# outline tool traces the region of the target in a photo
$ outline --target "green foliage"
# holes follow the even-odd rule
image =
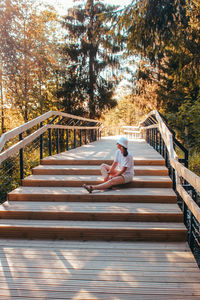
[[[189,160],[189,169],[195,173],[199,176],[200,176],[200,152],[194,151],[190,153]]]
[[[113,98],[113,93],[116,82],[113,78],[114,68],[119,67],[119,61],[115,53],[120,50],[114,43],[109,32],[110,28],[102,18],[102,14],[111,12],[116,7],[107,6],[99,1],[89,0],[82,4],[69,9],[68,13],[63,24],[66,31],[66,44],[64,48],[64,53],[66,57],[67,63],[65,75],[65,81],[58,92],[61,108],[70,113],[89,116],[90,118],[99,117],[103,111],[116,105],[116,102]]]
[[[138,125],[138,123],[143,115],[143,112],[134,105],[134,100],[131,95],[127,95],[118,100],[117,106],[113,109],[109,111],[102,116],[102,122],[103,122],[105,126],[126,126],[124,125],[134,126]]]
[[[59,62],[58,41],[56,41],[55,33],[58,22],[56,14],[53,10],[41,10],[33,0],[2,0],[0,8],[0,40],[0,81],[1,103],[1,108],[2,114],[6,105],[19,111],[25,122],[39,115],[52,107],[52,100],[55,94],[57,83],[57,79],[56,72],[59,68]]]
[[[2,203],[6,201],[7,193],[18,187],[20,182],[19,178],[18,169],[19,171],[17,157],[11,157],[2,163],[0,167],[0,203]]]
[[[199,120],[200,112],[199,98],[200,90],[200,67],[199,60],[200,38],[200,27],[199,23],[200,7],[200,2],[197,0],[171,0],[167,1],[163,0],[139,0],[131,2],[127,8],[113,17],[113,21],[119,20],[118,24],[119,38],[124,41],[124,30],[126,33],[125,35],[128,54],[136,54],[141,57],[141,62],[139,66],[135,85],[136,87],[134,96],[136,105],[145,111],[145,108],[152,109],[159,109],[167,118],[170,124],[177,133],[182,142],[190,149],[200,149],[200,124]],[[151,93],[147,92],[151,89]]]

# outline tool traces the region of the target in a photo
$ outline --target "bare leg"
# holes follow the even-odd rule
[[[100,166],[100,170],[103,177],[106,178],[108,175],[108,173],[111,167],[110,166],[106,164],[103,164]]]
[[[108,181],[101,184],[96,185],[92,186],[91,185],[91,190],[104,190],[116,185],[120,184],[124,184],[125,182],[124,178],[122,177],[124,176],[118,176],[116,177],[115,177],[109,180]]]
[[[112,167],[106,164],[102,164],[100,167],[100,169],[101,173],[104,178],[104,180],[105,182],[109,180],[109,176],[108,172],[109,172],[111,168]],[[113,170],[112,174],[109,175],[112,176],[116,174],[117,172],[117,170]]]

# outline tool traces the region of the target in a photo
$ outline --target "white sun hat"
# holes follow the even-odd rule
[[[125,148],[128,148],[128,141],[126,137],[123,136],[119,138],[117,142],[117,144],[119,144]]]

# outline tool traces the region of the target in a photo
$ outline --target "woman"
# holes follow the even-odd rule
[[[132,179],[134,175],[134,169],[133,171],[134,164],[132,155],[130,153],[127,148],[128,148],[128,140],[124,137],[120,137],[118,141],[117,142],[117,146],[118,150],[116,152],[115,158],[113,163],[112,166],[110,166],[106,164],[102,164],[101,167],[101,172],[104,178],[104,183],[96,185],[88,185],[84,184],[83,187],[90,193],[95,190],[101,190],[108,189],[115,185],[124,184],[132,181]],[[119,169],[116,168],[119,167]]]

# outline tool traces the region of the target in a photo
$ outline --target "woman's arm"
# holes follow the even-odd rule
[[[113,177],[111,178],[116,177],[121,175],[126,171],[127,167],[123,167],[122,169],[113,176],[110,177]]]

